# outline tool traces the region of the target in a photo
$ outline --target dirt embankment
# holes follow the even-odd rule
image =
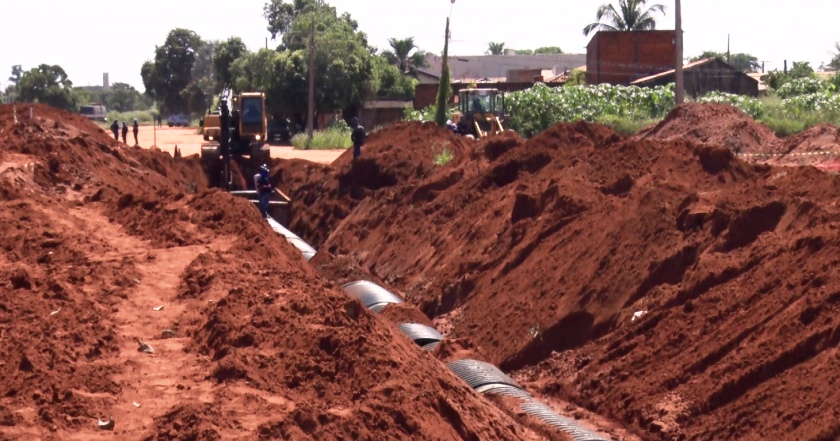
[[[270,230],[250,203],[207,187],[197,157],[173,158],[167,154],[121,146],[85,119],[37,105],[34,119],[13,123],[9,106],[0,106],[0,227],[6,232],[0,240],[0,391],[0,432],[4,437],[89,438],[100,436],[95,419],[114,416],[116,437],[129,440],[248,439],[478,439],[499,440],[540,439],[472,391],[438,362],[392,329],[386,321],[372,315],[304,262],[298,251]],[[138,351],[138,339],[152,346],[154,354]]]
[[[836,294],[840,289],[837,273],[840,181],[815,169],[751,165],[735,158],[731,149],[749,150],[769,141],[758,132],[745,141],[743,114],[716,106],[689,106],[677,109],[664,123],[646,134],[625,140],[606,128],[583,123],[558,125],[526,142],[512,136],[468,144],[462,157],[414,178],[371,191],[333,223],[329,238],[311,232],[305,236],[352,270],[367,271],[393,287],[439,323],[446,323],[449,337],[466,338],[489,360],[507,370],[523,369],[520,378],[544,393],[584,404],[590,410],[617,418],[649,439],[833,439],[840,433],[834,409],[840,402],[820,392],[840,374],[836,355],[840,334]],[[317,192],[304,184],[293,190],[314,207],[336,203],[335,193]],[[705,118],[719,119],[705,135],[668,128],[705,126]],[[442,130],[412,144],[430,146]],[[325,179],[336,169],[320,168]]]

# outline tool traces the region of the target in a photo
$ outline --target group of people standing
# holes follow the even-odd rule
[[[110,127],[113,133],[116,140],[119,141],[120,127],[119,121],[115,120]],[[133,133],[135,141],[135,145],[139,144],[138,140],[139,126],[138,120],[135,118],[133,122]],[[128,128],[127,124],[124,120],[122,123],[122,133],[123,143],[127,143],[127,138]]]

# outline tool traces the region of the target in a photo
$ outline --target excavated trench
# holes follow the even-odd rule
[[[559,415],[547,405],[542,403],[495,366],[478,360],[470,359],[461,359],[447,363],[447,368],[479,394],[486,395],[501,395],[522,400],[518,407],[522,411],[538,419],[547,425],[571,436],[574,441],[611,441],[611,439],[583,427],[574,420]],[[341,285],[343,290],[361,302],[363,306],[375,313],[380,313],[387,305],[404,303],[401,298],[378,284],[365,280],[359,280]],[[433,351],[445,338],[437,329],[418,323],[399,323],[397,328],[424,350]],[[316,250],[302,239],[270,217],[267,220],[271,228],[299,250],[308,262],[316,255]]]

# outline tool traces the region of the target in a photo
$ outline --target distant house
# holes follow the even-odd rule
[[[759,80],[739,70],[716,58],[707,58],[683,65],[684,79],[684,89],[688,95],[696,97],[715,91],[757,97],[759,93]],[[675,70],[671,69],[663,72],[634,81],[630,84],[642,87],[652,87],[675,82]]]
[[[449,58],[449,65],[453,97],[462,89],[467,88],[474,83],[477,87],[494,88],[507,92],[522,90],[532,87],[537,81],[553,87],[564,84],[568,72],[582,67],[585,62],[585,54],[542,54],[537,55],[453,56]],[[416,109],[424,108],[435,103],[438,87],[442,58],[438,56],[428,56],[427,61],[431,67],[418,69],[416,78],[421,82],[416,86],[414,105]]]
[[[671,30],[655,31],[600,31],[595,34],[587,46],[586,60],[587,74],[587,84],[600,84],[627,85],[639,79],[660,73],[674,67],[676,56],[675,31]]]
[[[586,63],[586,54],[540,54],[538,55],[493,55],[471,56],[450,56],[448,65],[451,73],[451,78],[453,82],[471,79],[496,78],[505,78],[509,70],[530,70],[534,69],[549,70],[556,72],[562,72],[580,67]],[[439,78],[442,61],[442,57],[435,55],[430,55],[425,58],[430,67],[418,69],[419,72],[434,78]]]

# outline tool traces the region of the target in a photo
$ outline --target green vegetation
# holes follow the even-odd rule
[[[346,129],[339,127],[330,127],[325,130],[313,132],[312,142],[307,146],[308,136],[304,133],[297,134],[293,136],[291,141],[293,146],[297,149],[346,149],[353,146],[350,136],[352,131],[348,128]]]
[[[582,33],[586,36],[593,32],[601,30],[608,31],[635,31],[654,30],[656,27],[656,22],[654,17],[654,13],[659,12],[665,15],[665,7],[660,4],[655,4],[645,9],[648,0],[618,0],[619,7],[618,10],[611,4],[604,4],[599,7],[596,13],[596,22],[585,26]]]
[[[419,68],[429,67],[426,58],[427,53],[419,48],[414,42],[413,36],[405,39],[390,38],[389,43],[391,50],[382,51],[382,57],[386,59],[388,62],[397,66],[400,72],[414,72]]]
[[[16,83],[16,89],[19,101],[28,102],[35,102],[49,105],[58,108],[75,112],[77,104],[76,96],[73,94],[72,83],[68,78],[66,72],[58,65],[41,64],[37,67],[22,73]],[[13,67],[13,76],[16,71]]]
[[[583,120],[607,125],[624,134],[631,134],[662,119],[674,107],[674,85],[646,88],[604,85],[592,86],[567,86],[552,89],[540,83],[530,89],[509,94],[506,98],[506,110],[511,128],[524,137],[531,137],[556,123]],[[836,84],[840,79],[839,75],[830,81],[823,81],[808,77],[787,80],[774,95],[759,99],[738,95],[715,92],[699,98],[697,102],[729,104],[743,111],[757,121],[764,123],[780,136],[787,136],[821,123],[840,125],[840,96]],[[406,119],[418,119],[423,117],[423,112],[407,112]]]
[[[437,106],[432,105],[420,110],[416,110],[410,107],[406,107],[403,114],[403,120],[408,121],[426,122],[427,121],[435,121],[437,110]],[[453,109],[446,108],[444,121],[451,119],[451,116]]]
[[[447,17],[445,32],[445,43],[439,81],[438,93],[436,99],[436,104],[434,120],[440,127],[444,127],[449,118],[447,115],[447,106],[451,92],[450,71],[448,65],[449,31],[450,21]]]
[[[452,152],[447,148],[448,142],[447,142],[442,145],[433,147],[434,158],[433,162],[438,165],[444,165],[450,162],[454,157]]]
[[[538,84],[530,89],[506,95],[506,113],[509,118],[510,128],[525,137],[531,137],[558,122],[571,122],[579,120],[611,124],[625,131],[630,127],[663,118],[674,106],[674,85],[651,88],[646,88],[604,85],[592,86],[567,86],[556,88],[551,88],[542,84]]]
[[[115,119],[120,122],[126,121],[130,126],[135,118],[136,118],[141,125],[149,125],[154,123],[155,119],[155,114],[150,111],[133,111],[125,112],[109,111],[107,115],[108,119],[106,125],[110,125]]]
[[[153,101],[150,96],[145,96],[131,86],[125,83],[114,83],[111,87],[106,89],[101,86],[76,87],[72,90],[76,97],[78,106],[97,103],[104,105],[109,110],[120,112],[139,111],[145,111],[150,109],[153,105]]]
[[[746,73],[753,72],[757,72],[761,67],[761,65],[758,61],[757,57],[743,53],[739,53],[735,54],[730,54],[728,64],[741,71]],[[727,56],[723,53],[712,51],[705,51],[700,55],[691,59],[691,61],[696,61],[708,58],[716,58],[727,63]]]
[[[505,51],[505,42],[490,42],[488,45],[487,55],[504,55]]]
[[[580,69],[575,69],[570,73],[566,83],[565,82],[564,86],[581,86],[586,84],[586,72]]]
[[[178,28],[170,31],[163,45],[156,48],[154,61],[146,61],[141,68],[141,74],[147,94],[155,99],[158,103],[162,112],[169,113],[193,111],[197,113],[202,112],[203,108],[190,109],[190,105],[195,101],[194,91],[187,91],[188,86],[192,85],[192,71],[200,50],[204,44],[199,35],[190,30]]]
[[[523,50],[517,50],[516,53],[518,55],[525,55],[556,54],[563,54],[564,52],[559,47],[553,46],[547,47],[541,47],[534,50],[527,49]]]

